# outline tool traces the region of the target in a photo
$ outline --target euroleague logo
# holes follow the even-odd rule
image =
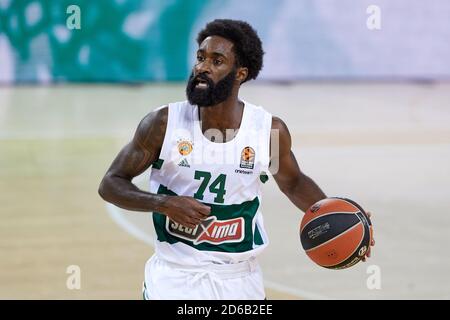
[[[217,217],[211,216],[206,219],[194,228],[188,228],[176,222],[166,219],[166,231],[172,235],[187,240],[192,241],[194,245],[197,245],[204,242],[217,245],[224,243],[229,243],[240,242],[244,239],[245,221],[242,217],[226,220],[217,220]]]
[[[255,152],[253,148],[249,146],[247,146],[241,151],[240,168],[251,169],[255,168],[254,167],[255,157]]]

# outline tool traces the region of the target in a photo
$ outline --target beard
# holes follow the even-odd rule
[[[236,70],[233,70],[216,84],[215,85],[213,81],[203,74],[199,74],[195,79],[192,72],[190,76],[187,84],[186,91],[187,99],[191,105],[197,105],[200,107],[210,107],[218,104],[224,101],[231,95],[234,83],[236,79],[235,74]],[[198,80],[202,80],[207,83],[207,88],[200,88],[196,87]]]

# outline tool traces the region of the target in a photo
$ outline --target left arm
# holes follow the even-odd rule
[[[272,129],[278,130],[279,134],[279,141],[271,141],[271,149],[276,149],[278,153],[271,154],[271,164],[269,169],[281,191],[287,196],[294,205],[304,212],[312,205],[319,200],[326,198],[325,194],[313,180],[301,171],[294,155],[291,150],[291,137],[288,129],[285,123],[277,117],[272,117]]]
[[[291,202],[304,212],[312,205],[319,200],[326,198],[326,196],[316,183],[302,172],[299,167],[294,155],[291,150],[291,138],[286,124],[279,118],[273,116],[272,123],[272,129],[278,130],[279,134],[279,141],[271,141],[271,149],[276,149],[278,153],[271,154],[271,164],[269,169],[282,192],[289,198]],[[369,249],[364,257],[362,257],[362,261],[366,261],[366,258],[371,256],[371,246],[375,246],[375,240],[372,239]],[[371,213],[367,212],[370,218]]]

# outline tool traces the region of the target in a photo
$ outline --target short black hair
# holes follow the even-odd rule
[[[209,36],[219,36],[231,41],[234,45],[235,54],[237,59],[237,66],[248,68],[248,75],[244,82],[250,79],[256,79],[263,65],[263,58],[264,52],[262,48],[262,43],[256,31],[246,22],[240,20],[222,19],[216,19],[206,25],[204,29],[199,32],[197,39],[198,46]]]

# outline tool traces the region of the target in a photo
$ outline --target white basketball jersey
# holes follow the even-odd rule
[[[220,133],[214,134],[216,143],[209,140],[202,134],[198,107],[185,101],[169,104],[167,126],[163,144],[159,159],[152,166],[150,180],[150,189],[151,193],[190,196],[211,207],[211,213],[203,222],[194,229],[189,229],[171,220],[161,213],[153,212],[153,221],[156,233],[155,245],[156,253],[160,258],[173,263],[197,266],[212,263],[232,263],[246,260],[259,254],[269,243],[264,227],[261,209],[261,186],[268,178],[270,132],[272,120],[272,115],[263,109],[244,101],[244,108],[240,128],[231,140],[219,137]],[[228,141],[219,144],[218,141]]]

